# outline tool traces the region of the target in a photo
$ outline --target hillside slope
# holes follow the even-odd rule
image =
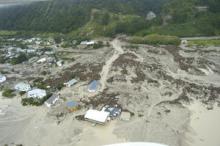
[[[175,35],[182,36],[216,35],[220,34],[220,10],[218,9],[220,6],[220,2],[216,0],[141,0],[65,0],[53,0],[51,1],[37,2],[25,5],[7,8],[0,8],[0,29],[7,30],[21,30],[51,32],[71,33],[83,29],[84,33],[82,34],[91,34],[91,27],[94,32],[95,30],[95,35],[103,35],[108,36],[120,33],[144,35],[154,33]],[[152,11],[156,14],[156,18],[150,21],[146,19],[147,14]],[[208,9],[199,10],[200,6],[204,6]],[[97,17],[94,17],[94,10],[98,10],[98,13],[95,13]]]

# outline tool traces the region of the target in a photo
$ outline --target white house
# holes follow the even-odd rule
[[[64,86],[70,87],[78,82],[76,79],[73,79],[69,81],[63,84],[66,85]]]
[[[53,94],[55,95],[52,95],[47,101],[46,100],[44,104],[48,107],[50,108],[50,107],[56,103],[59,99],[59,95]]]
[[[151,11],[147,14],[146,20],[147,19],[148,20],[152,20],[157,17],[155,13]]]
[[[84,45],[94,45],[95,43],[95,41],[83,41],[79,44]]]
[[[36,98],[41,99],[45,97],[47,95],[45,90],[39,89],[34,89],[30,91],[28,91],[28,98]]]
[[[27,53],[35,53],[37,51],[34,49],[27,49]]]
[[[46,58],[42,58],[38,60],[37,63],[43,63],[47,61],[47,59]]]
[[[57,66],[61,67],[62,65],[63,67],[63,61],[61,60],[56,62]]]
[[[84,117],[86,120],[100,124],[104,124],[106,123],[108,118],[110,114],[109,112],[102,111],[92,110],[88,110],[85,115]]]
[[[6,76],[0,74],[0,83],[1,83],[5,82],[7,78],[6,77]]]
[[[21,82],[17,84],[16,84],[14,88],[15,90],[27,92],[27,91],[31,90],[31,88],[30,84],[22,82]]]
[[[209,7],[207,6],[196,6],[195,9],[196,7],[197,11],[202,12],[204,12],[208,11]]]

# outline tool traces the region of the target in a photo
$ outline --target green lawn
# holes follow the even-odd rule
[[[210,40],[192,40],[187,42],[189,42],[188,45],[191,46],[220,46],[220,39],[214,39]]]
[[[161,35],[155,34],[151,34],[153,35],[149,35],[142,37],[134,36],[136,37],[131,37],[129,40],[130,43],[138,44],[142,44],[157,45],[174,45],[178,46],[180,43],[181,42],[179,38],[175,36]]]

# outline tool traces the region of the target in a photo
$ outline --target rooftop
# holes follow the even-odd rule
[[[99,83],[97,80],[93,80],[89,85],[88,89],[90,92],[94,92],[97,91]]]
[[[75,79],[73,79],[69,81],[63,84],[68,85],[70,86],[76,84],[78,81]]]
[[[54,100],[55,101],[60,97],[56,94],[54,94],[45,102],[49,104],[54,104]]]
[[[88,110],[85,115],[85,119],[91,120],[99,123],[105,123],[107,119],[108,118],[110,113],[108,112],[102,111],[92,110]]]

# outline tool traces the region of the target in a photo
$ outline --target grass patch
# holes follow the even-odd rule
[[[176,45],[176,46],[180,44],[181,40],[178,37],[174,36],[170,36],[164,35],[152,34],[154,35],[149,35],[144,37],[140,37],[134,36],[136,37],[131,37],[129,40],[130,43],[138,44],[142,44],[157,45]]]
[[[188,45],[191,46],[220,46],[220,39],[212,39],[210,40],[192,40],[188,41]]]
[[[2,94],[2,96],[9,98],[13,98],[15,96],[14,91],[15,90],[9,89],[5,89]]]
[[[0,30],[0,36],[13,36],[17,34],[17,32],[15,31],[10,31],[4,30]]]

